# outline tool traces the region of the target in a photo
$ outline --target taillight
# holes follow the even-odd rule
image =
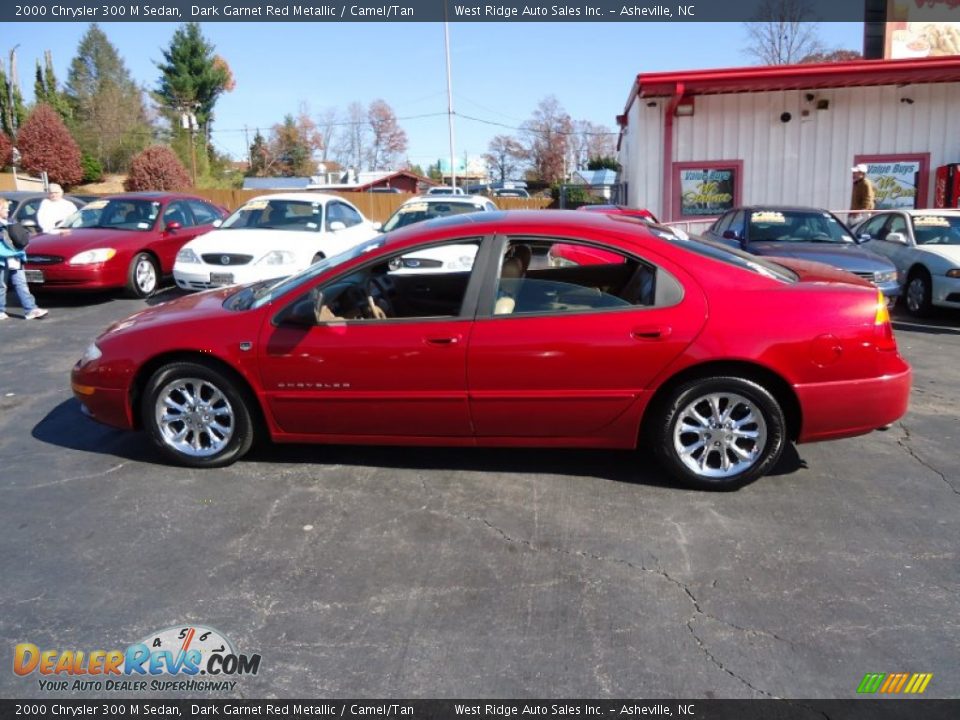
[[[897,348],[893,332],[890,315],[886,300],[882,292],[877,290],[877,301],[874,320],[876,343],[878,349],[885,351],[895,351]]]

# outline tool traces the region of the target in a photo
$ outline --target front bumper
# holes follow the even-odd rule
[[[187,291],[203,290],[232,285],[245,284],[267,280],[292,274],[300,269],[290,265],[285,266],[249,264],[245,265],[215,266],[194,263],[184,264],[177,263],[174,267],[174,280],[177,286]],[[229,281],[223,278],[217,279],[217,275],[230,277]]]
[[[125,269],[114,263],[109,262],[85,265],[70,265],[66,263],[46,264],[38,264],[26,263],[25,268],[28,282],[32,288],[40,290],[87,290],[94,291],[122,287],[126,284]],[[42,272],[42,283],[31,279],[35,271]]]
[[[113,427],[130,430],[134,428],[135,424],[129,399],[129,394],[125,389],[104,387],[96,384],[94,374],[87,371],[77,363],[71,373],[71,388],[75,397],[81,404],[83,412],[100,422]]]
[[[932,303],[939,306],[955,308],[960,308],[960,278],[951,278],[944,276],[934,276],[932,284],[931,299]]]

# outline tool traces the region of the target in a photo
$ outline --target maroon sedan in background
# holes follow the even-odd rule
[[[147,297],[157,289],[161,277],[171,275],[177,253],[185,243],[213,229],[215,222],[226,217],[226,211],[199,197],[175,193],[147,192],[108,196],[90,203],[66,220],[56,232],[37,236],[30,243],[25,267],[27,280],[35,289],[68,291],[79,290],[85,291],[124,288],[132,297]]]

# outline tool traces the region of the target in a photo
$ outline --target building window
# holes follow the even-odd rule
[[[694,162],[673,163],[673,200],[674,214],[681,219],[695,219],[718,216],[740,204],[743,166],[742,160]]]
[[[867,176],[875,189],[875,209],[926,208],[929,167],[929,153],[913,153],[915,154],[858,155],[854,157],[854,164],[866,164],[868,169]]]

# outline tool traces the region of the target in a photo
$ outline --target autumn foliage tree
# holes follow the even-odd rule
[[[13,144],[9,137],[4,133],[0,131],[0,169],[11,164],[12,159],[11,157]]]
[[[124,184],[124,188],[129,191],[143,191],[147,190],[162,191],[179,191],[188,188],[191,183],[188,173],[175,154],[170,148],[163,146],[153,146],[146,149],[134,157],[131,162],[128,176]]]
[[[66,186],[71,186],[81,181],[84,175],[80,150],[58,113],[47,104],[39,103],[20,128],[18,135],[18,148],[21,154],[21,167],[34,174],[47,173],[49,181]]]
[[[404,130],[399,127],[395,113],[385,101],[379,99],[374,101],[369,105],[368,115],[372,136],[369,160],[369,167],[373,170],[390,169],[397,161],[398,157],[407,150],[407,136]]]

